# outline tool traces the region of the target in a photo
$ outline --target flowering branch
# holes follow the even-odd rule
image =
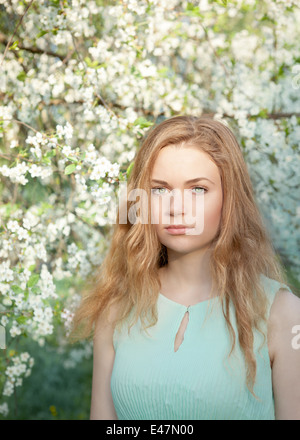
[[[38,48],[39,47],[31,47],[25,46],[21,43],[18,41],[17,49],[24,50],[33,54],[45,54],[53,57],[58,58],[63,61],[68,57],[69,59],[70,55],[70,54],[65,55],[61,55],[55,52]],[[4,34],[0,33],[0,43],[4,44],[7,47],[9,47],[11,43],[12,37],[8,40],[5,36]],[[13,48],[10,50],[15,51]]]
[[[6,54],[9,49],[11,43],[18,29],[22,22],[24,17],[31,6],[35,0],[31,0],[24,12],[22,16],[20,18],[15,28],[13,33],[9,39],[6,45],[6,47],[2,58],[0,64],[0,68],[5,58]]]

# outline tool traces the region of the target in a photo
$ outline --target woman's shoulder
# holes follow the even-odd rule
[[[269,305],[267,315],[269,330],[273,333],[282,331],[288,328],[291,333],[292,327],[300,324],[300,298],[296,296],[288,285],[262,275],[262,281]]]
[[[268,316],[274,315],[274,310],[279,309],[282,307],[285,309],[290,307],[291,304],[296,304],[296,308],[300,300],[292,291],[290,287],[286,284],[273,279],[268,277],[264,275],[261,275],[261,278],[264,289],[269,305],[269,311]]]
[[[276,280],[267,277],[262,274],[262,280],[265,293],[269,304],[268,307],[267,319],[268,335],[268,346],[271,365],[272,367],[275,358],[277,357],[278,353],[285,352],[288,346],[290,346],[294,335],[293,331],[300,322],[300,299],[294,294],[289,286]]]
[[[295,295],[290,289],[284,288],[280,288],[277,292],[272,303],[269,315],[269,321],[275,325],[279,328],[289,327],[291,332],[294,325],[300,325],[300,298]]]
[[[284,365],[293,359],[295,354],[295,350],[293,350],[293,343],[295,336],[299,331],[300,325],[300,298],[295,295],[290,289],[282,288],[277,291],[270,310],[268,322],[268,347],[272,369],[274,364],[274,360],[284,359]]]

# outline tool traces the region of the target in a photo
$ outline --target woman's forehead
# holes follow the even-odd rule
[[[216,178],[219,174],[218,168],[211,158],[207,153],[196,147],[188,147],[180,148],[173,146],[168,146],[161,149],[156,159],[152,170],[151,177],[153,179],[175,180],[190,179],[194,179],[198,177]]]

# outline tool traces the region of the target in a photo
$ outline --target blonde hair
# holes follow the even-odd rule
[[[213,242],[213,250],[210,263],[213,282],[222,302],[223,312],[232,341],[231,354],[236,342],[236,337],[231,321],[229,310],[230,301],[234,304],[238,334],[238,341],[245,358],[247,386],[252,393],[256,375],[256,361],[253,348],[254,338],[253,329],[261,330],[261,324],[267,317],[267,299],[261,283],[261,274],[283,283],[287,284],[285,273],[274,250],[264,225],[254,197],[251,181],[243,155],[235,136],[227,126],[209,117],[177,116],[166,120],[151,128],[136,155],[133,168],[127,183],[129,191],[136,188],[146,189],[150,195],[150,180],[154,163],[161,149],[171,145],[197,146],[200,150],[208,154],[218,167],[221,178],[223,193],[223,203],[219,230]],[[118,312],[114,324],[118,326],[125,322],[131,311],[135,310],[129,328],[140,319],[144,329],[156,324],[157,320],[156,302],[161,287],[157,270],[167,263],[167,248],[161,244],[151,223],[120,224],[118,212],[108,252],[101,266],[89,286],[74,319],[74,329],[81,329],[80,336],[85,338],[92,334],[94,324],[99,317],[106,320],[112,304],[118,304]],[[135,202],[127,200],[127,212]],[[146,323],[147,316],[151,320]]]

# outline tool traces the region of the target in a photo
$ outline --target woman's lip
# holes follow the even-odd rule
[[[192,228],[184,227],[169,227],[165,229],[171,234],[174,235],[181,235],[186,233],[186,229],[187,230]]]
[[[165,228],[168,229],[170,228],[173,229],[177,229],[190,228],[190,227],[183,225],[170,225]]]

